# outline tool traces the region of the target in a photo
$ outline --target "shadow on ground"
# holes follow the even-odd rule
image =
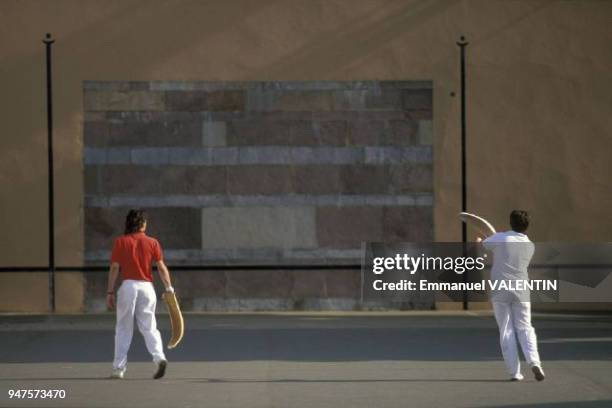
[[[282,316],[268,316],[264,318],[235,315],[218,319],[213,316],[188,317],[186,336],[178,348],[167,352],[169,360],[178,362],[197,361],[316,361],[320,362],[406,360],[435,361],[498,361],[500,357],[497,329],[492,319],[480,317],[376,317],[316,319]],[[65,362],[104,362],[112,360],[114,336],[111,319],[107,318],[106,326],[96,329],[79,329],[79,322],[65,330],[0,330],[0,363]],[[535,324],[540,343],[543,361],[560,360],[612,360],[612,321],[606,317],[584,322],[577,319],[562,320],[553,317],[539,319]],[[133,361],[151,361],[141,337],[136,330],[129,357]],[[168,330],[162,330],[163,339],[169,339]]]

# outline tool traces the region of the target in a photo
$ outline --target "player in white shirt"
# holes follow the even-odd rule
[[[517,344],[517,338],[527,362],[530,366],[537,382],[544,380],[545,375],[542,369],[538,351],[536,334],[531,322],[529,291],[505,290],[499,290],[491,293],[491,299],[500,334],[500,344],[504,360],[513,381],[519,381],[523,379],[520,368],[520,363]],[[525,233],[529,225],[529,217],[526,211],[514,210],[510,215],[511,230],[497,233],[486,238],[483,242],[485,249],[492,251],[494,255],[494,259],[491,274],[491,281],[529,280],[527,268],[534,253],[534,245]]]

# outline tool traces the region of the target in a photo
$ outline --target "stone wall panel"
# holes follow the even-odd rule
[[[429,240],[433,239],[432,86],[428,81],[298,81],[280,82],[142,81],[84,82],[85,258],[92,262],[107,262],[113,238],[121,234],[127,209],[144,207],[149,213],[148,233],[159,239],[168,255],[169,266],[184,264],[279,264],[282,269],[181,271],[173,273],[184,307],[191,310],[359,309],[361,272],[349,269],[316,269],[315,264],[359,263],[362,242]],[[103,279],[87,279],[87,291],[99,292],[104,286]],[[104,298],[91,297],[86,307],[97,310],[104,306]],[[313,269],[282,270],[286,264],[311,265]]]

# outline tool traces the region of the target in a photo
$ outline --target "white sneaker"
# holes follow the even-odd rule
[[[523,375],[519,373],[519,374],[516,375],[511,378],[510,381],[521,381],[525,378],[524,377]]]
[[[123,379],[124,377],[125,369],[113,369],[110,378],[113,379]]]

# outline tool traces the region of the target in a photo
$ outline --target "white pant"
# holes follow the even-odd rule
[[[537,340],[535,331],[531,324],[531,320],[530,303],[517,301],[511,302],[495,302],[494,300],[493,304],[495,316],[499,328],[500,336],[500,343],[503,356],[506,365],[509,372],[512,377],[521,377],[520,364],[517,345],[517,337],[527,362],[532,366],[536,365],[540,367],[540,360],[537,347]]]
[[[113,365],[113,369],[124,370],[127,363],[127,357],[133,334],[134,318],[136,318],[138,328],[144,338],[147,348],[155,363],[165,359],[161,337],[156,325],[155,312],[157,298],[152,282],[132,280],[124,280],[117,293],[116,312],[117,318],[115,340],[115,355]]]

